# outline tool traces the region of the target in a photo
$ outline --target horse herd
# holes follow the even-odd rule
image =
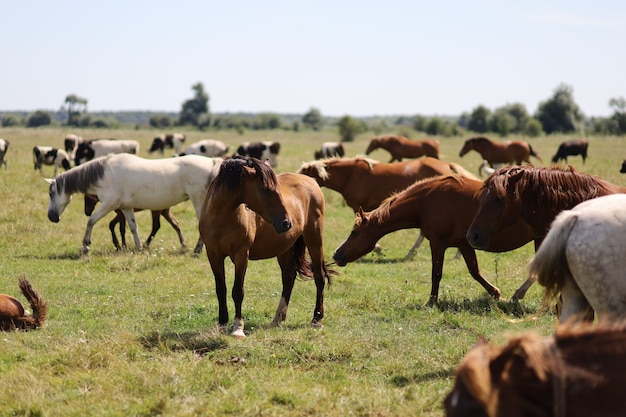
[[[465,141],[460,156],[474,149],[489,164],[515,164],[498,168],[484,182],[457,164],[439,160],[438,141],[413,141],[394,136],[375,137],[370,143],[365,154],[382,147],[392,155],[389,164],[361,157],[334,157],[303,163],[297,173],[275,174],[276,159],[248,156],[243,146],[231,157],[226,157],[227,148],[218,156],[190,155],[181,151],[184,137],[156,137],[151,152],[172,146],[180,157],[151,160],[127,153],[110,153],[79,164],[78,138],[70,152],[78,165],[47,181],[49,185],[48,219],[57,223],[74,193],[85,194],[85,214],[90,214],[80,253],[88,253],[93,225],[110,211],[118,210],[131,228],[136,249],[142,248],[133,211],[148,208],[157,220],[162,215],[172,223],[168,208],[188,199],[193,203],[200,231],[195,253],[204,245],[216,283],[220,329],[225,332],[229,322],[224,262],[228,256],[234,264],[233,297],[235,308],[232,336],[245,339],[242,305],[247,261],[277,257],[284,286],[272,325],[279,326],[285,318],[297,274],[313,278],[317,287],[312,326],[321,326],[324,315],[324,289],[334,273],[323,254],[324,198],[320,186],[339,192],[356,215],[352,231],[333,253],[333,260],[340,268],[372,251],[380,238],[399,229],[418,228],[431,245],[431,305],[437,302],[446,248],[457,247],[471,276],[493,297],[501,300],[502,292],[481,276],[475,251],[505,252],[534,241],[535,251],[528,278],[512,296],[519,301],[535,280],[545,287],[544,304],[560,296],[562,304],[559,321],[562,325],[554,337],[539,341],[518,337],[499,350],[481,341],[458,367],[454,388],[444,402],[448,416],[553,415],[580,415],[564,411],[566,401],[584,402],[566,389],[569,383],[578,390],[591,389],[624,408],[626,401],[593,377],[623,381],[595,362],[610,357],[624,365],[626,349],[624,326],[609,325],[626,314],[626,286],[620,278],[626,262],[620,255],[626,243],[622,232],[626,218],[626,188],[567,167],[532,167],[528,157],[541,158],[526,142],[495,143],[482,136]],[[595,334],[621,346],[598,350],[598,355],[575,360],[570,352],[581,338],[589,341]],[[45,318],[47,306],[26,281],[19,284],[41,324]],[[587,144],[578,142],[572,151],[561,145],[552,162],[573,154],[587,158]],[[0,318],[11,312],[25,314],[14,298],[0,298]],[[571,323],[592,321],[595,314],[603,326],[574,328]],[[281,145],[263,142],[259,149],[276,155]],[[323,157],[333,149],[329,142],[314,156]],[[549,395],[549,400],[533,403],[530,396]],[[586,374],[573,374],[569,366],[585,367]],[[534,390],[520,391],[518,387],[535,384]],[[520,408],[511,414],[510,404],[519,404]],[[601,415],[614,415],[608,405]],[[181,244],[186,245],[178,227]],[[206,142],[197,148],[209,149]]]

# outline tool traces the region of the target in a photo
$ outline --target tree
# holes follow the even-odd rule
[[[583,121],[583,115],[573,97],[573,88],[565,84],[561,84],[555,90],[553,97],[541,103],[535,116],[542,124],[544,131],[549,134],[555,132],[567,133],[576,131],[578,125]]]
[[[15,126],[19,125],[20,121],[15,115],[4,115],[3,117],[2,115],[1,123],[2,127],[8,127]]]
[[[46,125],[50,125],[52,118],[49,112],[40,110],[28,115],[26,126],[29,127],[37,127]]]
[[[65,99],[66,110],[68,114],[68,120],[67,122],[68,126],[79,126],[80,122],[79,121],[81,114],[87,112],[87,99],[78,96],[74,94],[69,94]]]
[[[306,126],[316,131],[318,131],[322,126],[323,122],[323,118],[320,112],[317,108],[311,108],[302,118],[302,123]]]
[[[207,117],[210,125],[210,118],[208,100],[209,102],[209,95],[205,92],[203,83],[199,82],[192,86],[192,90],[195,91],[194,97],[183,102],[179,120],[180,125],[190,124],[197,127],[201,115],[205,115],[202,118],[203,123],[206,127]]]
[[[609,105],[614,109],[614,113],[611,117],[612,121],[615,123],[616,129],[615,133],[619,135],[626,134],[626,100],[622,97],[617,98],[610,98]]]
[[[341,117],[338,123],[340,137],[342,142],[353,142],[357,134],[367,131],[367,126],[348,115]]]
[[[479,133],[485,133],[488,131],[489,123],[489,119],[491,115],[491,111],[483,105],[479,105],[471,113],[467,122],[467,126],[468,130],[473,131]]]

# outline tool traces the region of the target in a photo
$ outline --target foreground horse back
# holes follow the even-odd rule
[[[330,272],[327,268],[323,254],[323,222],[325,206],[323,194],[315,181],[305,175],[286,173],[276,176],[269,165],[255,158],[241,156],[223,161],[218,175],[207,191],[200,217],[200,231],[215,279],[219,310],[219,330],[225,331],[229,317],[226,301],[225,260],[228,256],[234,264],[235,276],[232,292],[235,308],[235,317],[232,335],[238,338],[245,338],[242,310],[244,279],[249,260],[265,259],[276,257],[280,266],[283,286],[281,298],[271,325],[279,326],[286,317],[288,306],[297,274],[314,278],[317,290],[316,301],[312,322],[313,326],[320,326],[324,313],[324,293],[325,281],[330,279]],[[310,261],[305,260],[305,252],[308,248]]]
[[[574,417],[600,416],[605,417],[622,417],[626,408],[626,397],[623,391],[626,381],[626,330],[622,323],[600,327],[586,326],[561,326],[557,328],[555,336],[544,338],[533,333],[512,337],[505,346],[499,347],[488,344],[483,339],[466,355],[457,368],[454,387],[445,399],[444,404],[447,417],[533,417],[537,416]]]
[[[0,294],[0,330],[4,331],[11,330],[31,330],[40,327],[45,323],[47,315],[47,304],[26,278],[20,276],[19,281],[19,287],[22,293],[29,303],[33,313],[27,311],[19,300],[7,294]]]
[[[560,318],[562,323],[574,317],[579,320],[584,319],[593,319],[593,311],[597,313],[600,320],[626,318],[626,281],[622,278],[626,267],[626,259],[623,255],[626,249],[626,194],[615,194],[586,201],[569,210],[561,212],[552,224],[550,230],[529,266],[529,276],[547,289],[544,296],[546,304],[560,294],[563,302]]]

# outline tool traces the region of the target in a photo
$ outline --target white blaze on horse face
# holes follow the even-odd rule
[[[67,195],[66,193],[59,193],[56,180],[54,179],[48,179],[44,179],[49,185],[49,197],[48,216],[49,220],[56,223],[60,221],[60,216],[63,212],[71,200],[71,195]]]

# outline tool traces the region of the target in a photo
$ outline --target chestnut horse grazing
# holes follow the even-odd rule
[[[383,163],[367,158],[359,158],[329,159],[304,163],[298,172],[314,178],[320,186],[324,186],[340,193],[348,205],[355,213],[361,209],[369,212],[379,206],[382,201],[396,192],[403,190],[417,181],[425,178],[456,173],[462,176],[478,180],[475,176],[456,163],[447,162],[434,158],[426,157],[419,159],[394,163]],[[407,258],[411,258],[423,240],[421,233],[416,242],[407,254]]]
[[[564,168],[558,167],[547,168],[526,166],[509,166],[498,170],[485,180],[480,190],[479,207],[473,220],[467,231],[467,240],[474,248],[483,249],[489,246],[491,237],[521,219],[529,225],[532,231],[532,238],[536,243],[536,249],[540,246],[557,214],[564,210],[570,209],[584,201],[604,195],[619,193],[626,193],[626,188],[608,182],[598,177],[578,172],[571,167]],[[530,277],[514,292],[513,300],[522,299],[534,280]]]
[[[586,325],[570,326],[558,326],[554,336],[544,338],[531,332],[510,338],[507,344],[500,347],[488,344],[481,338],[477,344],[463,359],[457,368],[454,386],[444,401],[446,417],[586,417],[590,416],[621,417],[626,409],[626,399],[623,388],[626,382],[626,330],[622,323],[599,326]]]
[[[567,163],[567,157],[570,156],[582,155],[583,165],[587,157],[587,152],[589,143],[585,140],[572,140],[561,143],[556,153],[552,159],[552,163],[558,163],[561,158]]]
[[[13,330],[31,330],[42,326],[46,320],[47,312],[47,304],[39,294],[37,290],[33,288],[29,282],[24,276],[19,277],[19,287],[22,293],[29,303],[33,313],[27,311],[19,300],[7,294],[0,294],[0,330],[4,331]]]
[[[320,327],[324,312],[324,295],[325,279],[330,283],[330,273],[323,256],[323,227],[325,204],[323,194],[315,181],[305,175],[286,173],[276,176],[269,165],[255,158],[239,156],[222,162],[219,174],[211,184],[205,198],[200,217],[200,232],[215,279],[219,310],[219,328],[224,332],[229,319],[227,306],[224,261],[228,256],[234,264],[234,282],[232,292],[235,308],[235,317],[232,335],[238,338],[245,338],[242,305],[244,294],[244,280],[249,260],[255,260],[276,257],[281,269],[283,287],[280,301],[271,325],[278,326],[286,319],[288,306],[297,274],[314,278],[317,290],[315,307],[311,325]],[[305,260],[305,248],[309,251],[310,261]]]
[[[562,308],[559,320],[562,323],[573,317],[579,320],[593,320],[593,312],[597,313],[600,320],[626,318],[626,281],[623,276],[626,269],[626,258],[624,254],[626,246],[626,194],[613,194],[582,202],[571,210],[565,210],[558,215],[552,224],[548,233],[529,266],[529,275],[546,288],[544,299],[546,304],[560,294],[562,299]]]
[[[477,192],[483,182],[458,176],[441,176],[423,180],[385,200],[379,207],[368,213],[361,211],[357,212],[354,228],[348,237],[336,250],[333,257],[340,267],[363,256],[372,250],[379,239],[388,234],[401,229],[420,228],[422,233],[430,242],[432,258],[432,283],[429,304],[437,303],[440,280],[441,282],[445,250],[450,247],[457,247],[461,253],[472,277],[482,285],[494,298],[500,299],[501,291],[481,276],[478,266],[475,250],[470,246],[465,237],[467,230],[478,207]],[[520,247],[532,240],[530,228],[521,220],[499,233],[486,250],[492,252],[500,252],[509,251]]]
[[[391,155],[390,163],[396,161],[402,161],[402,158],[417,158],[422,156],[426,156],[434,158],[439,158],[439,140],[410,140],[402,136],[388,135],[390,136],[380,136],[372,138],[364,154],[368,155],[375,150],[381,148],[389,152]]]
[[[496,164],[500,163],[507,164],[515,164],[520,165],[524,162],[530,163],[529,157],[532,156],[541,161],[539,156],[528,143],[521,141],[510,141],[502,143],[494,142],[485,137],[475,137],[466,140],[459,154],[461,158],[470,151],[473,150],[479,153],[483,160],[487,160],[492,167]]]

